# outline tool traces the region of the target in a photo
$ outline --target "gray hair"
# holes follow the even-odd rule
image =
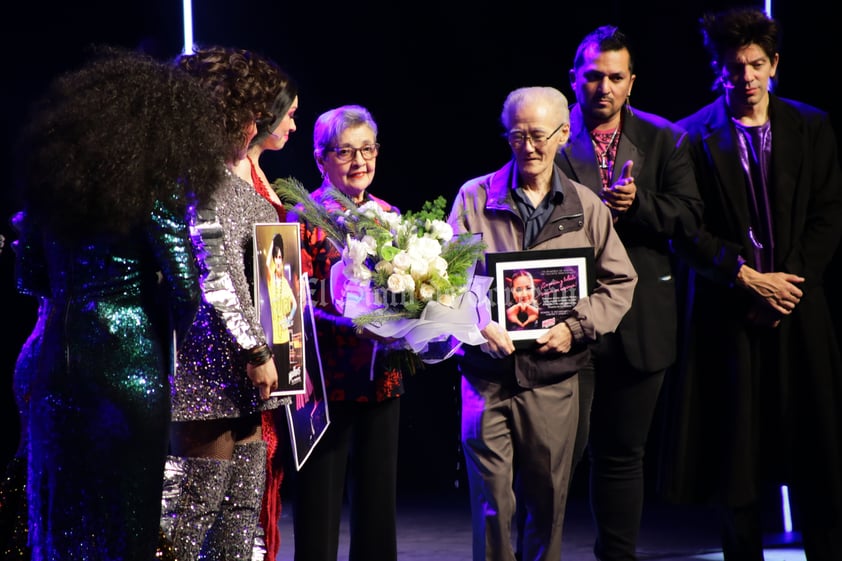
[[[533,103],[543,103],[549,106],[558,118],[560,122],[565,124],[569,123],[569,108],[567,99],[562,92],[553,87],[537,86],[532,87],[525,87],[516,89],[509,93],[504,102],[500,118],[503,125],[506,129],[510,128],[513,116],[517,109],[526,104]]]
[[[323,112],[315,122],[313,139],[314,145],[314,154],[316,158],[323,157],[324,151],[333,145],[345,129],[363,125],[368,126],[373,132],[376,140],[378,128],[376,123],[368,110],[360,105],[345,105]]]

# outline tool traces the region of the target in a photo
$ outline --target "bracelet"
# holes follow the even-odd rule
[[[252,349],[248,350],[248,355],[247,362],[253,366],[261,366],[274,357],[271,348],[267,345],[261,345]]]

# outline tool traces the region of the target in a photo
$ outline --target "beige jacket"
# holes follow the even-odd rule
[[[448,220],[456,233],[470,232],[481,234],[489,252],[497,252],[592,247],[594,254],[594,288],[587,297],[581,299],[565,321],[573,333],[574,345],[570,352],[553,356],[543,356],[530,351],[516,351],[513,356],[496,360],[476,347],[466,347],[460,365],[463,372],[486,379],[505,382],[513,377],[520,387],[533,387],[557,382],[576,373],[588,359],[588,344],[596,340],[598,336],[614,331],[631,304],[637,276],[624,247],[614,228],[610,211],[589,188],[570,180],[555,166],[552,181],[552,188],[555,206],[551,216],[531,247],[524,247],[524,225],[512,196],[516,171],[515,162],[511,161],[498,171],[468,181],[459,189]],[[485,274],[485,263],[478,263],[477,274]]]

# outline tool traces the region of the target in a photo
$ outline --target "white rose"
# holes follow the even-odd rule
[[[392,263],[385,260],[381,260],[375,264],[375,271],[379,273],[384,272],[390,275],[394,272],[394,267]]]
[[[445,242],[450,240],[454,235],[452,227],[448,223],[441,220],[433,220],[431,224],[430,229],[434,237]]]
[[[429,301],[433,299],[435,295],[435,290],[433,286],[427,283],[422,283],[419,288],[419,296],[422,301]]]
[[[441,245],[436,239],[428,237],[411,237],[408,243],[408,250],[411,254],[416,255],[420,258],[428,261],[441,254]]]
[[[402,277],[402,281],[406,287],[404,291],[410,292],[415,292],[416,283],[414,279],[411,275],[405,273],[401,275]]]
[[[408,276],[398,273],[394,273],[389,276],[387,280],[387,287],[390,292],[398,294],[405,292],[407,288],[405,280]]]
[[[391,260],[395,268],[400,270],[405,271],[409,269],[411,263],[411,259],[409,255],[406,250],[402,250],[396,254],[396,256]]]
[[[417,279],[427,277],[429,273],[429,262],[423,259],[417,258],[411,258],[409,270],[412,276]]]
[[[442,278],[447,278],[448,263],[445,259],[438,255],[432,262],[432,267]]]

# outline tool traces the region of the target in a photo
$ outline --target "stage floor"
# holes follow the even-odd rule
[[[398,561],[469,561],[471,557],[471,540],[470,515],[466,491],[448,492],[408,496],[405,492],[399,500],[398,513]],[[715,511],[702,507],[678,507],[650,500],[645,507],[638,552],[639,560],[676,561],[722,561],[722,554],[718,536],[718,525]],[[594,561],[591,551],[594,535],[585,497],[573,497],[568,504],[564,534],[563,561]],[[794,541],[798,535],[767,535],[766,561],[805,561],[803,550]],[[291,505],[284,503],[280,525],[282,545],[276,561],[292,561],[294,542]],[[343,520],[338,561],[347,561],[348,537],[347,515]]]

